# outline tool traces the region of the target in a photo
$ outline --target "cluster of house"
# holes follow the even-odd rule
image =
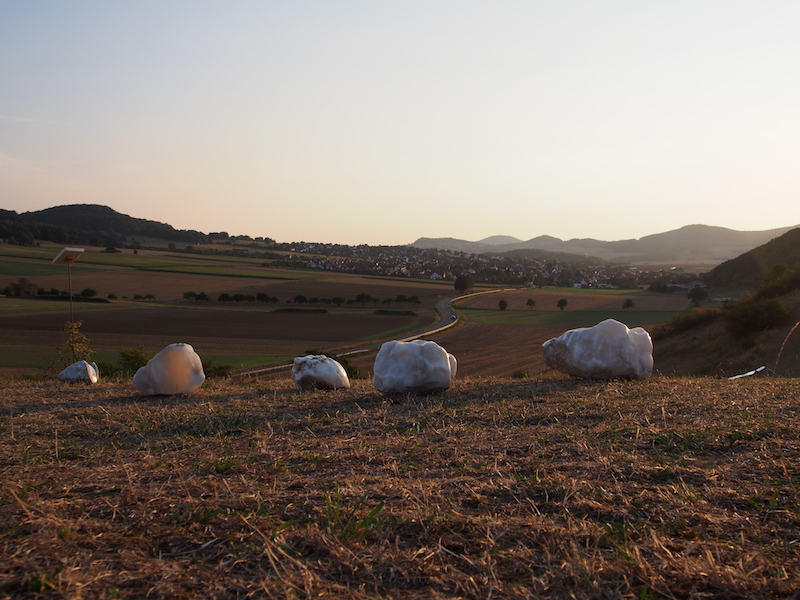
[[[606,264],[590,265],[586,260],[540,259],[504,255],[474,254],[459,251],[417,248],[413,246],[383,246],[327,244],[299,242],[288,244],[271,244],[270,249],[279,253],[288,266],[295,267],[362,274],[448,281],[453,281],[460,275],[470,275],[475,283],[514,285],[578,287],[605,289],[632,289],[658,282],[664,286],[659,291],[688,292],[692,287],[703,285],[696,275],[689,275],[673,270],[646,271],[624,265],[613,266]]]

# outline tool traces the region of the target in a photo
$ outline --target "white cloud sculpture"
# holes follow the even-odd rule
[[[157,354],[144,366],[139,369],[133,377],[133,383],[143,396],[161,395],[188,394],[197,389],[205,379],[201,361],[191,345],[183,343],[175,343],[167,346]]]
[[[438,391],[448,389],[454,380],[457,369],[457,362],[454,356],[448,353],[440,346],[433,341],[416,340],[409,342],[390,341],[382,345],[375,359],[374,368],[373,384],[379,391],[387,393],[413,391]]]
[[[600,379],[625,378],[647,378],[651,375],[653,367],[653,346],[649,333],[641,327],[630,329],[624,324],[613,319],[608,319],[592,327],[569,330],[559,337],[548,340],[542,347],[542,355],[545,363],[550,367],[565,373],[585,378]]]
[[[345,370],[339,362],[325,355],[309,355],[302,357],[296,357],[293,362],[292,373],[295,383],[295,388],[299,390],[318,389],[331,389],[350,388],[350,383]]]
[[[69,366],[60,372],[57,377],[60,381],[73,382],[78,382],[97,383],[99,379],[99,372],[96,363],[91,363],[81,360]]]

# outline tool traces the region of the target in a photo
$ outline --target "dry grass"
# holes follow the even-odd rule
[[[6,381],[2,386],[0,446],[0,598],[306,598],[323,596],[341,598],[797,598],[800,585],[800,417],[797,410],[800,382],[786,379],[655,378],[649,381],[596,383],[565,379],[464,379],[444,395],[385,397],[360,380],[349,391],[296,393],[286,380],[211,383],[190,397],[140,398],[129,383],[90,387]]]

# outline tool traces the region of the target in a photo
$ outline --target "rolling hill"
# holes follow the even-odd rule
[[[720,263],[735,257],[784,234],[795,227],[787,227],[763,231],[738,231],[720,227],[701,225],[689,225],[679,229],[635,239],[615,241],[603,241],[591,238],[564,240],[544,235],[522,242],[487,243],[487,241],[506,240],[508,236],[493,236],[477,243],[453,238],[420,238],[411,245],[420,248],[433,248],[474,253],[509,253],[532,249],[573,254],[595,256],[608,261],[649,263],[664,262],[703,262]]]
[[[189,243],[197,243],[208,241],[208,237],[203,233],[191,230],[178,230],[170,225],[161,222],[132,217],[120,213],[106,206],[87,204],[57,206],[37,211],[23,213],[19,216],[30,221],[93,232],[98,232],[115,236],[142,236]]]
[[[792,268],[800,263],[800,228],[795,228],[770,241],[719,265],[704,275],[703,279],[708,285],[717,286],[756,286],[762,283],[765,276],[773,266],[779,263],[783,263]]]

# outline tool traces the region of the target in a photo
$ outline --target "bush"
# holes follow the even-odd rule
[[[774,298],[780,295],[787,294],[795,290],[800,289],[800,269],[787,272],[780,276],[767,280],[759,289],[755,297],[757,300]]]
[[[148,352],[142,347],[136,348],[126,348],[118,351],[119,359],[114,362],[102,361],[97,363],[99,371],[102,377],[107,379],[124,378],[132,377],[139,368],[146,365],[149,360],[153,357],[153,353]]]
[[[783,325],[789,322],[790,314],[786,306],[778,300],[773,298],[746,301],[735,304],[729,313],[727,327],[732,336],[739,341],[746,341],[755,334],[765,330]]]
[[[670,318],[655,325],[651,332],[653,340],[661,339],[684,332],[699,326],[708,324],[712,322],[721,314],[719,310],[711,307],[705,307],[686,313],[677,313]]]
[[[224,364],[215,365],[213,360],[202,361],[203,372],[208,379],[219,378],[225,378],[229,377],[233,369],[232,365]]]
[[[121,349],[119,352],[119,362],[121,367],[124,371],[129,372],[131,376],[140,368],[146,365],[149,360],[153,358],[154,354],[145,350],[142,346],[135,348],[131,348]]]

